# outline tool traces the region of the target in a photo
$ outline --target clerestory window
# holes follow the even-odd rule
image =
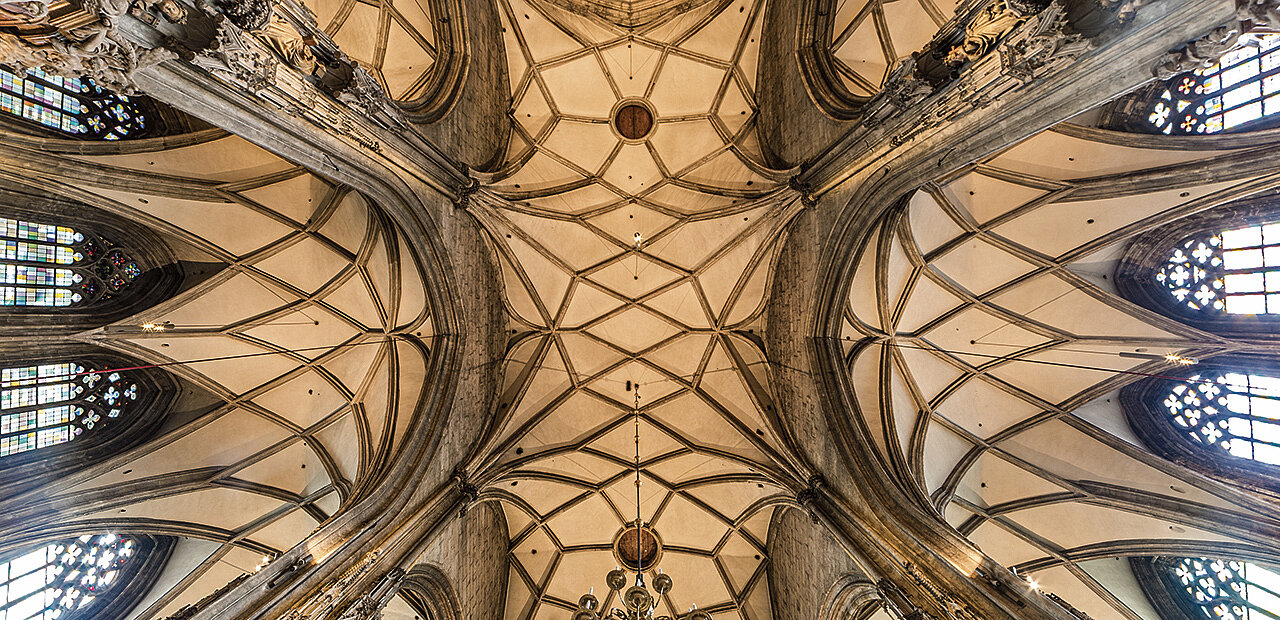
[[[1158,557],[1154,558],[1135,558],[1130,562],[1143,590],[1163,618],[1202,620],[1280,620],[1280,571],[1273,567],[1238,559],[1195,557]]]
[[[1261,374],[1210,370],[1189,375],[1185,380],[1171,383],[1161,404],[1168,414],[1171,422],[1196,444],[1230,456],[1280,466],[1280,378]]]
[[[1256,122],[1280,113],[1280,34],[1254,35],[1242,35],[1238,45],[1220,57],[1214,65],[1175,76],[1158,89],[1156,99],[1150,104],[1147,121],[1157,132],[1173,135],[1193,135],[1237,131],[1253,127]]]
[[[54,363],[0,368],[0,464],[6,457],[71,442],[131,414],[134,404],[139,400],[140,387],[125,371],[103,371],[90,364],[74,362]]]
[[[87,78],[65,78],[49,74],[39,69],[23,71],[0,66],[0,110],[11,115],[77,138],[96,140],[119,140],[134,137],[146,130],[148,118],[134,99],[105,90]]]
[[[124,291],[141,273],[141,269],[126,251],[97,236],[65,226],[0,217],[0,306],[66,307],[87,305],[110,298]]]
[[[94,617],[94,612],[102,608],[104,600],[133,575],[141,562],[139,556],[143,550],[135,539],[110,533],[103,533],[45,544],[16,554],[0,564],[0,618],[7,620],[70,620]]]

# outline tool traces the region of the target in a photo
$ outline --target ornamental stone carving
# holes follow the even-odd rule
[[[1214,29],[1210,33],[1191,42],[1179,50],[1167,53],[1160,58],[1153,69],[1153,73],[1159,80],[1167,80],[1179,74],[1199,68],[1212,66],[1222,54],[1237,46],[1240,36],[1240,29],[1234,25],[1225,25]]]
[[[121,94],[136,93],[134,74],[139,70],[176,57],[174,53],[163,48],[149,49],[140,47],[119,30],[119,25],[130,9],[128,0],[86,0],[83,10],[95,20],[85,25],[58,31],[42,37],[39,43],[11,33],[0,33],[0,62],[22,69],[38,68],[52,74],[67,77],[89,77],[100,85]],[[40,7],[28,6],[32,24],[43,20],[48,12]],[[185,18],[185,12],[170,8],[168,15]]]
[[[1238,20],[1252,28],[1259,28],[1280,29],[1280,3],[1275,0],[1237,0],[1236,16]]]
[[[396,593],[403,581],[406,573],[403,569],[394,568],[381,578],[372,591],[363,595],[358,599],[340,616],[338,620],[382,620],[382,611]]]
[[[1016,7],[1007,0],[995,0],[981,11],[965,26],[963,41],[949,50],[944,58],[947,65],[954,67],[958,67],[981,58],[992,51],[1000,40],[1024,22],[1035,11],[1025,12]],[[1019,3],[1018,7],[1025,9],[1034,8],[1028,5]]]
[[[1065,7],[1056,0],[1010,37],[1000,48],[1003,73],[1027,83],[1044,75],[1095,47],[1094,43],[1079,33],[1069,34]]]

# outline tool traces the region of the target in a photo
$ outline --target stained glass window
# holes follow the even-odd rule
[[[122,249],[114,247],[107,241],[64,226],[28,222],[15,219],[0,217],[0,306],[28,306],[61,307],[87,304],[111,297],[123,291],[141,274],[140,268]]]
[[[1183,558],[1173,561],[1170,568],[1173,583],[1181,584],[1188,603],[1203,613],[1198,617],[1216,620],[1280,620],[1280,574],[1273,570],[1248,562],[1201,558]]]
[[[0,564],[0,620],[51,620],[78,616],[89,617],[75,612],[89,609],[93,602],[127,579],[129,570],[137,564],[138,544],[133,538],[104,533],[48,544],[14,557]]]
[[[1168,81],[1148,113],[1148,122],[1162,133],[1179,135],[1196,134],[1212,134],[1239,128],[1260,119],[1280,113],[1280,35],[1244,35],[1236,48],[1220,57],[1216,64],[1176,76]]]
[[[139,386],[124,372],[100,372],[91,365],[69,362],[0,368],[0,458],[69,442],[126,414],[139,395]]]
[[[24,72],[0,66],[0,109],[7,113],[74,136],[90,139],[115,140],[131,137],[145,129],[147,120],[130,98],[103,89],[87,78],[63,78],[35,69]]]
[[[1280,377],[1232,372],[1207,371],[1190,376],[1186,380],[1173,384],[1162,402],[1173,423],[1197,443],[1239,458],[1280,466]]]
[[[1265,314],[1280,314],[1280,222],[1234,229],[1187,239],[1174,248],[1166,262],[1155,274],[1155,278],[1181,304],[1192,310],[1210,314],[1219,313],[1252,315]]]

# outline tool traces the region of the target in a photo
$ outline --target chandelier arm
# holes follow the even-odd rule
[[[641,502],[640,409],[639,384],[635,384],[633,413],[634,421],[636,506],[637,518],[635,522],[636,536],[636,584],[623,591],[626,581],[626,573],[620,568],[610,571],[606,577],[606,582],[610,589],[610,593],[605,602],[611,601],[614,593],[618,594],[621,602],[629,609],[624,610],[615,607],[604,613],[597,613],[598,600],[591,593],[580,598],[578,614],[573,617],[578,620],[711,620],[711,615],[703,611],[694,611],[689,614],[675,616],[663,615],[655,618],[654,614],[658,607],[661,599],[673,586],[672,579],[659,570],[654,579],[654,585],[658,593],[657,597],[652,596],[644,583],[643,572],[644,568],[642,531],[643,521]],[[623,564],[627,560],[622,556]]]

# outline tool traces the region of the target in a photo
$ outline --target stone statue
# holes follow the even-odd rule
[[[311,48],[316,44],[302,35],[291,23],[275,15],[262,31],[257,32],[270,49],[274,52],[289,66],[305,74],[312,74],[316,68],[316,61]]]
[[[991,51],[999,40],[1025,21],[1030,16],[1014,9],[1007,0],[995,0],[978,14],[965,28],[965,36],[963,41],[948,52],[945,60],[948,65],[955,67],[977,60]]]

